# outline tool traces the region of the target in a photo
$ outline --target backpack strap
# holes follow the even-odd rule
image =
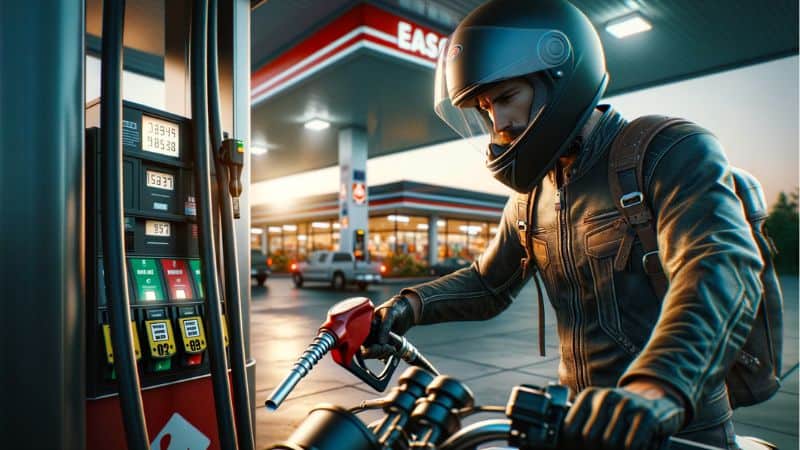
[[[652,115],[638,118],[629,123],[614,140],[610,149],[608,173],[609,185],[614,203],[626,222],[636,233],[642,245],[644,253],[642,265],[649,278],[654,291],[659,298],[663,298],[667,290],[668,282],[658,257],[658,244],[653,214],[645,198],[643,169],[645,153],[650,143],[656,135],[667,127],[688,121],[678,118]]]

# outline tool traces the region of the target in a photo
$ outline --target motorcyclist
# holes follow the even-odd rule
[[[727,161],[719,142],[707,131],[691,123],[666,129],[657,136],[645,157],[647,200],[655,215],[660,261],[670,286],[664,298],[655,297],[643,268],[641,244],[621,224],[608,188],[608,149],[627,122],[608,105],[598,105],[608,82],[601,42],[589,19],[565,0],[490,0],[467,16],[454,31],[437,64],[435,109],[438,115],[464,138],[486,135],[489,141],[484,148],[488,168],[498,180],[515,190],[506,207],[498,232],[482,256],[472,266],[430,282],[407,288],[375,309],[373,334],[362,352],[369,358],[386,355],[389,330],[403,335],[411,326],[459,320],[485,320],[503,312],[534,273],[542,280],[556,314],[561,350],[559,380],[574,392],[574,404],[564,423],[563,441],[569,448],[645,449],[656,436],[672,434],[722,448],[736,448],[724,377],[749,330],[759,289],[760,257],[732,185]]]

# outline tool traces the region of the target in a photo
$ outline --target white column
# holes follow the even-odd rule
[[[354,234],[359,230],[363,230],[364,243],[368,242],[368,206],[366,168],[367,154],[367,140],[365,130],[355,127],[350,127],[339,130],[338,148],[340,172],[339,203],[340,238],[339,247],[341,251],[353,251],[356,239]]]
[[[429,217],[428,228],[428,262],[431,267],[438,262],[438,228],[437,223],[439,219],[439,215],[433,215]]]
[[[264,226],[263,228],[262,226],[261,243],[261,250],[263,254],[268,256],[269,254],[269,243],[268,226]]]

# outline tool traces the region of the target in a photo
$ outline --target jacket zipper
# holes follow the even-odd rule
[[[582,318],[580,301],[577,297],[578,288],[574,279],[574,266],[572,257],[568,224],[567,219],[566,190],[562,182],[562,186],[556,188],[556,201],[555,208],[558,214],[560,231],[559,235],[561,240],[562,267],[564,267],[565,277],[568,284],[569,302],[573,320],[572,337],[572,349],[577,385],[578,390],[582,390],[586,384],[583,360],[583,353],[581,349],[582,332],[581,334],[583,318]]]

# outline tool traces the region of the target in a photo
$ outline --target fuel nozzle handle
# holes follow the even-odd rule
[[[244,142],[238,139],[230,138],[226,135],[219,152],[219,156],[223,164],[228,168],[229,178],[228,186],[232,200],[234,219],[240,219],[240,209],[239,198],[242,192],[243,188],[241,180],[241,175],[244,162]]]
[[[275,411],[303,377],[305,377],[324,355],[331,351],[335,361],[340,364],[352,361],[354,356],[369,333],[374,306],[368,298],[362,297],[356,297],[339,302],[328,311],[327,320],[320,328],[317,336],[298,360],[285,378],[275,389],[265,403],[268,410]]]

